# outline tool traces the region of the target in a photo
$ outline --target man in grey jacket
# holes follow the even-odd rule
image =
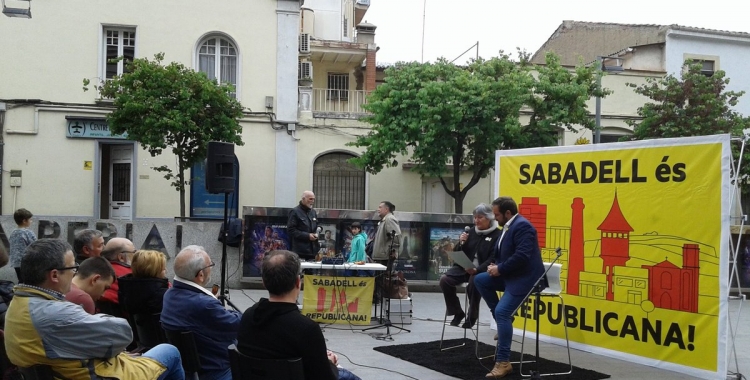
[[[377,262],[381,262],[385,265],[389,259],[393,259],[400,246],[400,242],[401,232],[398,221],[393,214],[395,210],[395,205],[388,201],[382,201],[379,205],[377,211],[381,219],[378,226],[373,242],[373,252],[372,259]]]

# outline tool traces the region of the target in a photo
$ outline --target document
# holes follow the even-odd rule
[[[465,269],[473,269],[477,267],[473,263],[466,255],[463,251],[452,251],[448,253],[454,263],[460,266]]]

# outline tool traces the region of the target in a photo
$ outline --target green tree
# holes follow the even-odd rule
[[[166,165],[152,168],[164,174],[165,179],[172,180],[171,185],[179,191],[180,201],[180,216],[185,217],[185,170],[205,158],[209,141],[220,141],[243,145],[239,120],[243,115],[243,107],[231,94],[234,90],[231,85],[220,84],[208,79],[204,73],[197,72],[179,63],[173,62],[168,65],[162,65],[164,54],[159,52],[152,61],[146,58],[133,60],[127,67],[127,72],[110,80],[105,81],[96,87],[103,98],[113,99],[115,109],[106,117],[112,133],[119,134],[127,133],[128,138],[136,141],[153,156],[161,154],[164,149],[170,148],[177,159],[176,171]],[[84,90],[89,83],[88,79],[84,80]]]
[[[626,121],[635,130],[632,139],[638,140],[645,139],[695,136],[728,133],[734,136],[745,136],[744,130],[750,127],[750,119],[743,116],[733,109],[745,91],[727,91],[726,87],[730,81],[723,70],[719,70],[708,76],[701,72],[702,64],[686,60],[679,78],[671,74],[661,78],[648,78],[644,85],[627,84],[637,93],[648,97],[651,101],[638,108],[637,113],[643,119]],[[740,175],[746,178],[750,173],[750,153],[743,156]],[[739,156],[739,148],[732,146],[735,159]],[[747,187],[742,191],[748,193]]]
[[[414,171],[424,176],[439,178],[446,193],[453,197],[456,213],[463,213],[463,201],[468,191],[494,167],[495,150],[556,145],[559,128],[563,127],[574,130],[579,126],[593,128],[593,123],[586,109],[585,101],[598,92],[595,69],[580,67],[572,72],[561,66],[556,56],[547,54],[547,65],[534,69],[528,62],[528,54],[521,53],[518,63],[502,52],[498,58],[473,60],[467,67],[460,67],[441,59],[434,63],[400,63],[386,71],[386,81],[372,92],[365,107],[371,114],[364,119],[374,126],[369,133],[359,137],[349,145],[366,148],[362,155],[351,161],[374,175],[386,167],[396,166],[395,155],[408,156],[415,164]],[[471,172],[471,178],[465,186],[460,187],[460,175],[463,170]],[[531,115],[528,125],[521,125],[520,118],[522,111]],[[448,184],[444,177],[452,177],[452,183]]]

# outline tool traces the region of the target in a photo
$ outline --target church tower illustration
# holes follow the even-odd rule
[[[619,266],[624,266],[630,258],[629,251],[629,243],[630,233],[634,231],[625,218],[620,208],[616,191],[614,201],[608,214],[604,220],[597,228],[601,233],[601,243],[600,256],[603,261],[602,273],[606,274],[607,280],[607,291],[606,298],[611,301],[614,299],[613,286],[613,275],[614,267]]]

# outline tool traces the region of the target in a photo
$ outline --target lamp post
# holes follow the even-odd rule
[[[614,66],[606,66],[604,63],[604,59],[617,59],[619,63],[620,57],[598,56],[596,61],[598,66],[597,87],[598,92],[601,92],[602,86],[602,76],[603,72],[621,72],[624,70],[621,63]],[[597,93],[595,109],[595,126],[593,144],[600,144],[601,132],[601,96]]]

